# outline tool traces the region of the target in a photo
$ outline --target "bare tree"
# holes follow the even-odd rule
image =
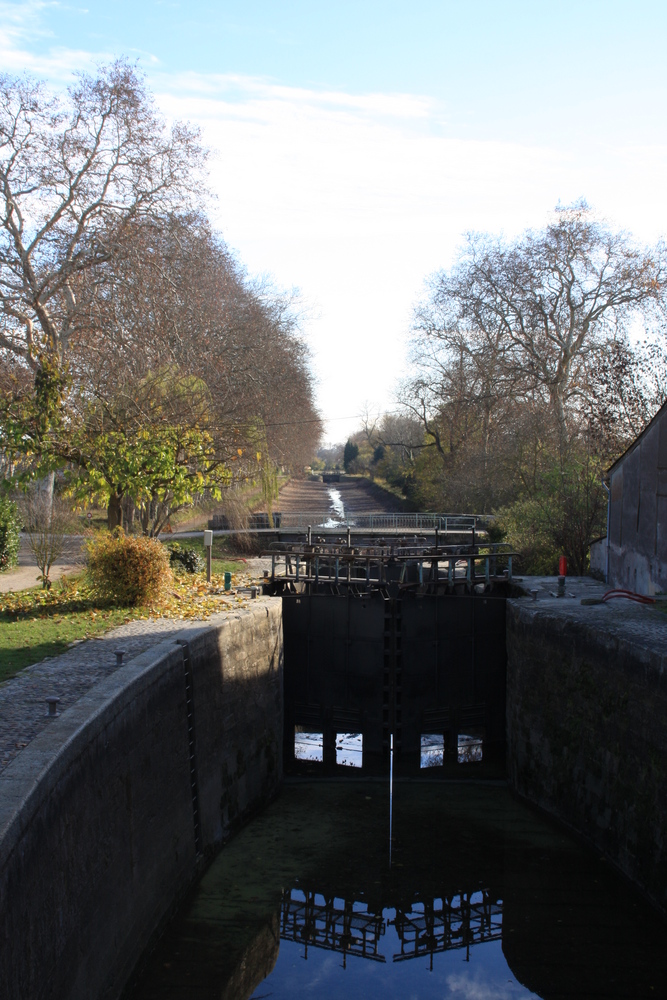
[[[43,588],[51,589],[50,570],[63,551],[68,521],[68,511],[61,499],[41,490],[33,490],[22,500],[21,511],[24,523],[24,529],[28,537],[28,545],[40,573],[40,578]]]
[[[110,262],[122,258],[135,225],[143,219],[160,215],[191,202],[202,154],[196,131],[177,123],[169,132],[157,113],[141,79],[127,62],[120,61],[101,69],[97,78],[82,75],[64,98],[48,93],[43,85],[28,78],[0,77],[0,345],[37,371],[45,354],[61,363],[78,328],[79,313],[75,285],[82,276],[97,273]]]
[[[452,337],[461,334],[472,363],[477,355],[486,365],[487,378],[482,377],[478,399],[506,397],[509,391],[544,392],[556,419],[562,448],[566,447],[569,435],[568,407],[585,393],[586,366],[594,353],[623,334],[632,319],[662,305],[667,274],[665,250],[661,245],[649,250],[636,246],[627,235],[597,221],[584,201],[567,208],[557,208],[554,221],[542,232],[529,232],[512,244],[486,236],[470,236],[465,250],[453,270],[437,275],[431,284],[431,298],[418,313],[416,327],[418,346],[442,338],[451,355]],[[482,346],[481,351],[470,350],[471,334]]]

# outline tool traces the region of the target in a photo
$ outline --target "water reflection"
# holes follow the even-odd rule
[[[378,952],[380,938],[385,932],[385,920],[383,914],[371,913],[364,902],[339,900],[334,897],[326,899],[314,892],[291,889],[282,895],[280,939],[304,945],[303,958],[308,959],[308,946],[342,952],[345,966],[348,954],[383,962],[386,958]]]
[[[469,961],[471,946],[502,939],[502,901],[493,899],[489,891],[463,892],[447,897],[414,902],[409,909],[385,909],[380,912],[369,911],[367,903],[361,900],[344,900],[333,897],[327,898],[311,890],[292,889],[283,893],[281,912],[280,939],[303,945],[303,958],[307,960],[309,946],[342,953],[345,968],[348,955],[383,962],[429,957],[431,971],[435,954],[454,949],[465,949]],[[395,953],[382,951],[380,945],[388,926],[394,926],[400,947]]]
[[[428,955],[432,971],[434,954],[454,949],[466,949],[466,959],[470,959],[470,946],[502,939],[502,901],[493,899],[490,892],[483,890],[475,892],[462,892],[454,896],[414,904],[409,912],[397,911],[394,921],[401,943],[400,953],[393,956],[394,962]]]
[[[135,1000],[239,1000],[267,998],[383,998],[506,1000],[536,996],[545,1000],[662,997],[667,983],[667,929],[665,923],[600,859],[512,798],[505,787],[424,782],[395,785],[393,863],[388,865],[388,791],[386,783],[313,782],[286,786],[279,800],[239,834],[218,856],[146,965],[131,997]]]

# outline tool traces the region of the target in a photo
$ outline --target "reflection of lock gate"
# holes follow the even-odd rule
[[[493,899],[487,890],[479,890],[472,893],[464,892],[422,902],[422,911],[413,907],[409,912],[396,907],[396,918],[392,921],[401,943],[401,951],[393,956],[393,961],[403,961],[454,949],[469,948],[476,944],[502,939],[502,902]],[[283,893],[280,938],[304,945],[306,958],[308,945],[382,962],[387,960],[379,951],[379,942],[387,929],[384,914],[369,913],[363,903],[331,897],[320,896],[323,902],[317,902],[317,892],[291,889]]]
[[[296,890],[283,892],[281,928],[280,938],[303,944],[306,950],[309,945],[384,962],[385,958],[378,954],[379,937],[386,932],[383,916],[355,911],[353,902],[344,902],[342,907],[336,907],[334,898],[326,899],[321,905],[315,901],[316,893],[312,892],[301,893],[303,900],[294,897]]]

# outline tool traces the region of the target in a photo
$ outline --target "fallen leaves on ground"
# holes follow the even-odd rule
[[[150,617],[174,619],[195,620],[207,620],[211,615],[246,606],[249,595],[238,591],[251,586],[254,582],[249,574],[233,574],[232,580],[233,588],[226,592],[224,588],[224,575],[212,576],[210,584],[200,578],[183,575],[175,577],[173,586],[154,607],[150,607]]]
[[[249,573],[237,573],[232,575],[232,590],[224,591],[224,575],[213,575],[210,584],[200,577],[184,574],[175,576],[168,591],[152,605],[140,608],[127,608],[125,624],[133,620],[165,619],[186,620],[208,620],[212,615],[246,606],[250,594],[238,592],[256,583]],[[54,620],[61,621],[68,613],[84,611],[93,619],[106,617],[105,611],[101,610],[98,599],[84,578],[72,581],[64,580],[61,585],[56,585],[50,590],[34,590],[8,593],[0,595],[0,614],[37,621],[36,613],[43,617],[59,616]]]

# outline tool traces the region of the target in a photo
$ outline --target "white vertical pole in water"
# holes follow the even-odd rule
[[[391,869],[392,851],[392,832],[393,810],[393,733],[390,736],[390,785],[389,789],[390,795],[389,837],[389,866]]]

